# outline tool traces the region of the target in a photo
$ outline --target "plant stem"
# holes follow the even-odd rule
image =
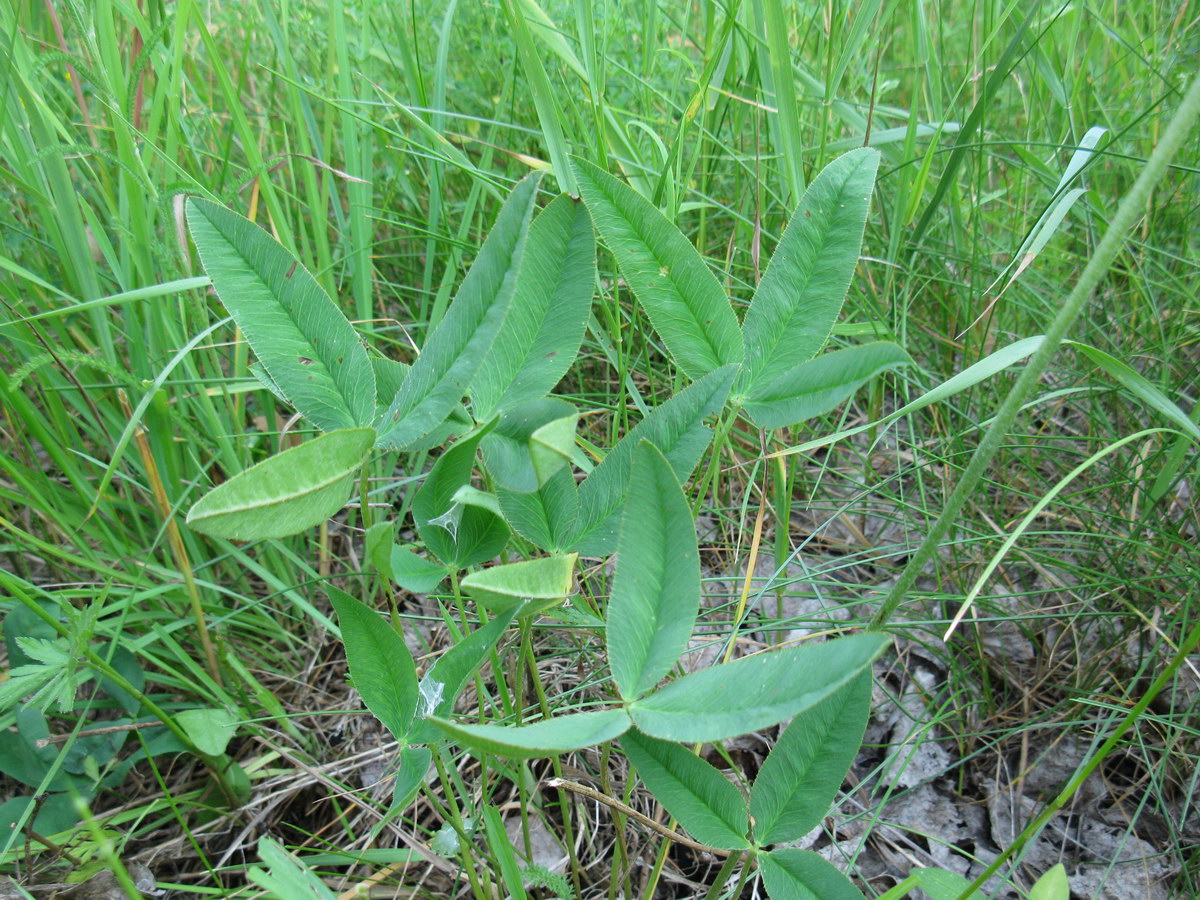
[[[901,573],[896,583],[871,622],[870,629],[877,630],[887,625],[897,608],[906,598],[913,585],[972,496],[990,463],[1008,434],[1018,413],[1048,365],[1053,355],[1123,246],[1124,236],[1144,214],[1151,195],[1200,113],[1200,77],[1194,77],[1179,107],[1142,171],[1119,205],[1103,238],[1059,312],[1047,330],[1043,342],[1034,353],[1009,393],[936,521]]]
[[[1182,665],[1200,644],[1200,622],[1198,622],[1183,641],[1169,663],[1139,700],[1126,714],[1121,723],[1105,741],[1091,759],[1082,767],[1065,787],[1031,824],[1025,828],[1012,844],[998,856],[960,896],[958,900],[965,900],[977,890],[1010,858],[1021,850],[1073,796],[1115,747],[1117,743],[1139,719],[1160,692],[1174,677]],[[1200,77],[1192,85],[1200,84]]]

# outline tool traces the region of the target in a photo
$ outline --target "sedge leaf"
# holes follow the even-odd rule
[[[736,394],[750,396],[817,354],[827,339],[839,313],[858,260],[870,200],[880,156],[875,149],[858,148],[831,162],[808,187],[778,244],[745,317],[745,362]]]
[[[607,646],[614,680],[623,699],[634,700],[653,688],[669,672],[687,646],[699,608],[700,566],[695,526],[689,506],[666,458],[652,445],[644,441],[636,448],[627,500],[623,513],[618,544],[618,566],[608,610]]]
[[[884,650],[889,638],[879,634],[859,634],[822,643],[763,653],[685,675],[629,705],[630,713],[639,730],[652,736],[675,741],[717,741],[765,728],[797,715],[822,700],[863,671]]]
[[[749,846],[746,836],[750,826],[746,804],[737,788],[709,763],[678,744],[655,739],[630,730],[621,739],[621,745],[643,781],[657,800],[697,840],[712,847],[727,849],[743,849]]]
[[[590,163],[573,157],[572,167],[579,188],[597,230],[614,256],[620,271],[642,305],[678,367],[694,381],[722,366],[741,362],[743,353],[741,330],[726,293],[697,250],[672,223],[636,191]]]
[[[750,807],[755,823],[755,836],[758,844],[765,845],[798,839],[816,827],[826,815],[861,744],[870,710],[872,678],[863,673],[797,716],[783,733],[758,774],[751,792]]]
[[[234,319],[272,383],[304,417],[323,432],[372,424],[376,389],[374,371],[363,344],[351,324],[303,265],[259,226],[219,205],[194,197],[187,202],[187,222],[202,264],[212,280],[214,289]]]
[[[224,482],[194,504],[188,514],[187,523],[193,529],[209,535],[243,541],[285,537],[319,524],[341,509],[351,493],[355,476],[374,443],[375,431],[369,428],[332,431],[267,459]]]
[[[450,307],[429,338],[380,423],[379,446],[391,449],[406,449],[439,426],[462,400],[481,362],[491,348],[508,312],[522,262],[540,174],[534,173],[519,182],[501,210],[494,225]]]
[[[326,590],[336,611],[345,647],[350,677],[368,709],[398,740],[405,740],[417,709],[418,685],[414,660],[403,638],[376,612],[345,592],[327,584]]]

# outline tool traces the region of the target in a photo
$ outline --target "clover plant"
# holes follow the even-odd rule
[[[424,550],[395,542],[397,522],[373,522],[367,532],[367,556],[380,573],[410,591],[430,592],[450,578],[457,614],[446,620],[459,639],[421,676],[399,629],[355,597],[330,586],[353,681],[367,706],[399,742],[392,813],[404,810],[435,764],[444,784],[448,742],[513,760],[545,756],[617,741],[647,787],[701,847],[758,872],[774,898],[862,896],[847,877],[815,853],[783,846],[819,825],[861,742],[870,706],[870,665],[889,643],[882,634],[857,634],[760,653],[682,675],[676,674],[699,614],[700,570],[694,518],[682,489],[712,441],[711,417],[729,427],[743,415],[765,430],[793,424],[832,410],[873,376],[911,361],[899,346],[882,340],[822,354],[857,264],[879,155],[861,148],[836,159],[813,181],[786,229],[741,321],[712,271],[681,232],[634,190],[583,160],[570,162],[583,201],[562,194],[535,214],[539,176],[531,175],[515,186],[450,306],[410,366],[374,353],[304,267],[259,227],[211,201],[188,201],[188,227],[214,287],[256,356],[255,377],[322,433],[229,479],[194,504],[187,519],[193,528],[218,537],[251,541],[293,534],[323,522],[344,507],[374,453],[425,449],[450,440],[411,499],[412,522]],[[576,438],[579,410],[552,391],[578,355],[596,281],[594,225],[688,386],[649,413],[597,462],[582,452]],[[610,599],[600,618],[581,609],[558,613],[604,637],[613,696],[599,709],[555,715],[547,696],[535,721],[503,694],[498,700],[512,726],[455,716],[455,700],[515,622],[526,650],[534,620],[574,595],[577,559],[615,553],[618,562]],[[791,720],[746,796],[686,745],[720,741]],[[495,809],[483,809],[484,828],[508,889],[516,895],[520,882]],[[465,859],[477,823],[452,804],[447,813]],[[531,545],[549,555],[488,565],[497,556]],[[963,377],[954,391],[974,383],[991,369]],[[478,605],[475,621],[463,605],[468,597]]]

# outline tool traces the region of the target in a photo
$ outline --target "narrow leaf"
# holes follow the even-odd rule
[[[418,685],[414,660],[403,638],[376,612],[345,592],[326,583],[326,590],[337,613],[352,682],[369,710],[399,740],[405,739],[417,709]]]
[[[751,792],[750,808],[755,824],[756,843],[763,845],[798,839],[816,827],[826,815],[861,744],[870,710],[872,680],[866,672],[795,717],[783,733],[758,774]]]
[[[332,431],[263,461],[221,484],[192,506],[186,519],[190,527],[205,534],[242,541],[285,537],[319,524],[340,510],[350,495],[355,477],[374,443],[375,433],[372,428]]]
[[[492,725],[465,725],[438,718],[429,719],[447,734],[465,746],[475,750],[515,759],[543,757],[594,746],[621,736],[631,725],[629,717],[622,708],[592,712],[577,713],[541,721],[520,727]]]
[[[614,680],[623,699],[634,700],[655,687],[674,665],[690,640],[699,605],[700,567],[695,526],[689,506],[666,458],[652,445],[643,441],[635,451],[631,480],[622,519],[618,548],[618,566],[608,610],[607,646]]]
[[[439,699],[426,711],[425,715],[448,715],[452,709],[454,702],[468,680],[479,668],[514,618],[509,612],[503,612],[494,617],[486,624],[463,637],[441,656],[421,680],[427,696],[439,695]]]
[[[977,384],[1014,365],[1034,353],[1044,340],[1044,336],[1038,336],[1022,339],[996,351],[931,389],[921,396],[877,421],[823,436],[773,454],[780,457],[805,452],[837,442],[869,429],[879,429],[932,404],[949,398]]]
[[[518,618],[534,615],[561,603],[574,592],[574,575],[577,553],[521,561],[482,569],[467,576],[461,582],[462,590],[489,610],[512,611]]]
[[[858,148],[832,161],[808,187],[778,244],[745,317],[745,357],[742,376],[735,394],[753,395],[763,385],[772,383],[796,366],[814,357],[828,338],[840,310],[858,260],[870,200],[880,156],[875,149]]]
[[[769,430],[786,426],[826,413],[843,403],[862,385],[886,370],[913,363],[908,354],[896,344],[882,341],[851,347],[825,354],[796,366],[772,382],[756,389],[753,397],[745,402],[744,409],[761,428]]]
[[[303,416],[324,432],[372,424],[376,390],[374,373],[366,351],[352,325],[302,264],[260,227],[222,206],[194,197],[187,202],[188,225],[202,263],[219,297],[238,325],[270,379]]]
[[[588,214],[580,202],[563,195],[551,202],[533,221],[509,313],[495,341],[481,365],[471,389],[474,417],[483,422],[495,413],[550,394],[577,356],[590,310],[596,274],[595,241]]]
[[[867,668],[888,644],[888,636],[877,634],[860,634],[822,643],[760,654],[695,672],[673,681],[661,689],[628,705],[633,721],[642,732],[668,741],[717,741],[769,727],[809,709]]]
[[[553,475],[533,493],[514,492],[501,489],[497,492],[502,512],[509,525],[522,536],[543,550],[554,553],[564,551],[574,535],[579,506],[578,492],[571,471],[564,467]]]
[[[587,556],[601,556],[613,552],[616,546],[621,510],[627,497],[634,450],[643,441],[647,441],[660,450],[670,463],[676,477],[682,482],[688,478],[711,439],[711,430],[703,424],[705,418],[721,410],[737,369],[731,366],[712,372],[656,408],[621,440],[581,485],[579,492],[580,510],[576,534],[570,547]]]
[[[696,840],[713,847],[725,849],[743,849],[749,846],[746,836],[750,826],[746,804],[736,787],[709,763],[676,743],[661,741],[629,730],[621,739],[621,746],[654,796],[663,806]]]
[[[445,316],[433,331],[380,424],[379,446],[394,449],[407,448],[442,423],[464,396],[483,358],[487,355],[503,323],[516,286],[540,176],[536,172],[526,177],[514,188]]]
[[[597,230],[613,254],[624,277],[642,305],[678,367],[694,381],[724,365],[741,362],[743,353],[741,330],[725,291],[697,251],[677,228],[636,191],[584,160],[571,158],[578,186]]]
[[[489,847],[496,858],[507,896],[511,900],[526,900],[527,896],[524,887],[521,867],[514,851],[512,842],[506,832],[499,810],[492,806],[484,806],[483,815]]]
[[[474,465],[476,449],[485,432],[479,431],[455,444],[442,455],[426,477],[425,482],[414,497],[412,511],[415,524],[426,547],[447,565],[461,568],[489,560],[500,552],[508,541],[509,531],[502,519],[489,510],[477,505],[464,503],[456,499],[457,492],[469,482]]]
[[[1065,345],[1071,346],[1092,361],[1112,377],[1125,389],[1149,408],[1155,411],[1190,436],[1193,441],[1200,443],[1200,429],[1177,404],[1172,401],[1163,391],[1126,363],[1091,345],[1073,341],[1064,341]]]
[[[767,893],[772,900],[864,900],[864,896],[849,878],[818,854],[809,850],[787,849],[777,849],[759,856],[760,871]]]

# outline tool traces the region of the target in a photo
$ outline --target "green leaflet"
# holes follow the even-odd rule
[[[193,529],[214,536],[243,541],[284,537],[317,525],[340,510],[349,496],[357,473],[374,443],[376,433],[370,427],[332,431],[267,459],[226,481],[199,500],[189,511],[187,522]]]
[[[371,362],[375,374],[377,390],[376,411],[376,419],[382,419],[391,405],[408,375],[410,367],[404,363],[383,357],[372,357]],[[460,405],[454,407],[443,423],[424,437],[414,442],[407,448],[409,452],[417,452],[442,446],[470,429],[474,423],[467,411]]]
[[[890,638],[879,634],[859,634],[830,641],[765,653],[698,671],[674,680],[661,689],[628,705],[637,729],[652,736],[675,741],[717,741],[771,726],[798,714],[824,699],[865,669],[883,651]]]
[[[678,367],[694,381],[722,366],[741,362],[743,354],[741,329],[723,288],[694,247],[673,224],[636,191],[586,161],[573,157],[571,161],[577,183],[597,231],[613,254],[624,277],[642,305]]]
[[[379,425],[379,446],[391,449],[407,449],[442,423],[465,395],[480,364],[490,350],[508,312],[523,257],[540,174],[534,173],[521,180],[508,198],[448,311],[429,337]]]
[[[690,640],[699,605],[700,567],[695,525],[690,508],[668,462],[654,446],[644,441],[636,448],[618,543],[618,565],[608,609],[607,647],[614,680],[623,699],[633,701],[655,687],[670,671]]]
[[[400,741],[406,738],[417,710],[418,684],[414,660],[403,638],[375,612],[350,595],[326,583],[325,588],[336,611],[345,647],[351,680],[371,713]]]
[[[504,517],[516,532],[543,550],[554,553],[562,552],[569,544],[575,532],[579,506],[578,493],[570,467],[560,469],[533,493],[514,492],[499,489],[497,494]]]
[[[429,748],[406,746],[401,749],[398,755],[397,770],[394,777],[393,798],[390,812],[399,812],[408,808],[424,780],[431,764],[432,754]]]
[[[760,872],[769,897],[773,900],[863,900],[864,896],[845,875],[819,855],[809,850],[787,849],[777,849],[759,856]]]
[[[634,451],[641,441],[648,441],[663,453],[680,482],[687,479],[711,439],[711,432],[704,424],[705,418],[721,410],[736,371],[736,367],[728,366],[712,372],[656,408],[621,440],[581,485],[579,491],[580,510],[576,532],[570,547],[587,556],[601,556],[613,552],[616,546],[621,510],[626,498]]]
[[[467,576],[461,582],[461,589],[487,609],[495,611],[509,611],[521,618],[537,614],[561,603],[574,592],[574,576],[577,554],[562,555],[526,560],[482,569]]]
[[[819,825],[826,815],[861,744],[870,710],[872,678],[865,672],[794,718],[768,756],[754,783],[750,797],[750,810],[755,823],[755,836],[757,844],[766,845],[798,839]]]
[[[735,395],[753,397],[762,386],[772,383],[794,367],[814,357],[826,341],[839,312],[856,267],[879,159],[878,151],[862,147],[845,154],[826,166],[806,191],[782,236],[747,312],[744,323],[745,355],[743,370]]]
[[[496,858],[509,900],[526,900],[527,896],[524,887],[522,870],[513,848],[513,844],[506,831],[499,810],[492,806],[484,805],[483,816],[489,847]]]
[[[478,421],[485,421],[497,412],[539,398],[551,392],[577,356],[589,313],[596,274],[594,237],[587,212],[579,202],[563,194],[548,205],[532,223],[509,312],[472,385],[473,412]]]
[[[457,442],[440,457],[426,477],[425,482],[414,497],[412,511],[417,530],[428,549],[449,566],[462,568],[489,560],[500,552],[508,541],[509,529],[500,517],[482,506],[464,503],[456,499],[457,492],[469,483],[475,460],[475,450],[486,432],[482,430]]]
[[[222,302],[237,323],[269,379],[306,419],[324,432],[372,424],[376,387],[372,368],[366,350],[351,324],[303,265],[260,227],[220,205],[194,198],[187,200],[187,222],[201,262]]]
[[[260,858],[269,868],[269,873],[256,866],[251,866],[247,872],[248,878],[261,888],[265,889],[273,900],[335,900],[336,896],[312,871],[271,838],[264,836],[259,840],[257,848]]]
[[[864,383],[886,370],[913,363],[908,354],[895,343],[881,341],[851,347],[825,354],[796,366],[773,381],[757,389],[753,397],[745,401],[744,408],[759,427],[768,430],[787,426],[828,412],[844,402]]]
[[[746,804],[737,788],[710,764],[678,744],[657,740],[630,730],[621,737],[621,747],[637,769],[639,775],[654,796],[673,817],[697,840],[712,847],[727,849],[743,849],[751,846],[746,838],[750,825]]]
[[[536,722],[520,727],[493,725],[465,725],[438,718],[429,719],[450,736],[466,747],[514,759],[543,757],[593,746],[618,737],[629,729],[631,722],[622,708],[602,711],[578,713]]]
[[[575,434],[578,412],[571,404],[557,397],[543,397],[505,410],[482,444],[488,471],[499,488],[510,491],[528,493],[534,492],[560,469],[568,465],[575,445]]]
[[[449,574],[448,568],[424,557],[420,556],[411,549],[393,544],[389,549],[387,570],[392,580],[403,589],[417,594],[428,593],[434,590]]]

